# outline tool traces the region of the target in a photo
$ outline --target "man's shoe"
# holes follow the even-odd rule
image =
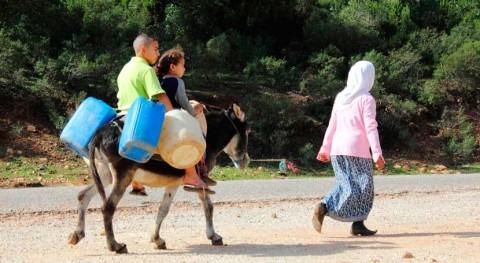
[[[316,205],[314,209],[314,214],[312,218],[312,223],[314,227],[317,232],[321,233],[322,226],[323,224],[324,218],[328,211],[326,206],[324,203],[320,203]]]
[[[364,224],[364,221],[360,221],[352,223],[351,232],[350,230],[351,235],[358,236],[358,235],[363,236],[371,236],[376,234],[377,232],[377,230],[373,231],[368,229]]]

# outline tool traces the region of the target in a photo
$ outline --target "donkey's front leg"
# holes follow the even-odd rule
[[[156,226],[154,231],[151,236],[151,241],[155,243],[156,245],[156,249],[167,249],[165,241],[161,238],[160,237],[160,231],[161,225],[163,221],[167,215],[171,206],[172,202],[178,188],[178,186],[171,186],[165,188],[164,196],[163,197],[162,202],[159,208],[156,221]]]
[[[214,245],[223,245],[223,241],[221,236],[216,233],[213,226],[213,204],[208,194],[198,193],[199,197],[202,202],[203,207],[204,209],[206,220],[206,232],[207,238],[211,240],[213,246]]]

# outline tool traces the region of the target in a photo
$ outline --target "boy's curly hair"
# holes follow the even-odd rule
[[[162,77],[168,74],[170,68],[170,64],[177,65],[183,57],[184,60],[185,55],[182,48],[178,46],[164,52],[162,56],[160,58],[156,66],[158,70],[157,71],[159,77]]]

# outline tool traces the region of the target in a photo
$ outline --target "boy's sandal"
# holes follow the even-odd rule
[[[145,188],[141,188],[143,189],[133,189],[128,193],[132,195],[143,196],[148,196],[148,194],[146,192]]]
[[[185,190],[183,191],[192,192],[200,193],[211,194],[215,194],[215,191],[211,190],[208,188],[196,187],[192,185],[185,185],[183,189]]]
[[[202,181],[209,186],[216,186],[217,184],[218,183],[214,180],[208,177],[202,177]]]

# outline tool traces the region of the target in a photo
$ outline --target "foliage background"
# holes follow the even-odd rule
[[[321,144],[335,95],[344,87],[350,66],[362,58],[375,63],[377,75],[373,93],[377,100],[377,114],[382,146],[387,154],[406,155],[439,160],[447,164],[462,164],[475,160],[478,144],[480,65],[480,5],[479,1],[397,0],[265,0],[260,1],[202,0],[43,0],[0,0],[0,98],[3,103],[1,108],[0,137],[6,140],[20,135],[21,128],[7,124],[18,118],[34,118],[48,123],[52,133],[59,133],[79,103],[88,96],[97,97],[116,107],[116,75],[133,54],[131,43],[137,34],[144,32],[160,38],[162,51],[180,44],[187,54],[188,73],[185,80],[190,97],[223,107],[233,100],[238,100],[246,110],[252,133],[249,151],[254,158],[289,158],[307,166],[313,161]]]

